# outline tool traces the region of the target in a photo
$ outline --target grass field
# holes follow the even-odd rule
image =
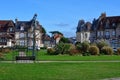
[[[120,56],[116,55],[112,55],[111,57],[111,55],[107,56],[106,55],[96,56],[83,56],[77,55],[73,56],[67,55],[55,55],[57,56],[53,55],[46,55],[46,50],[41,50],[37,52],[36,57],[37,55],[36,60],[45,61],[50,61],[48,60],[53,61],[120,61]],[[14,60],[15,59],[15,55],[18,53],[14,51],[15,52],[11,52],[6,54],[5,53],[4,60]]]
[[[120,56],[114,56],[116,55],[110,56],[102,56],[104,55],[100,56],[73,56],[65,55],[51,56],[46,55],[44,56],[38,56],[37,60],[46,61],[50,61],[48,60],[53,61],[120,61]]]
[[[0,80],[98,80],[108,78],[120,77],[120,63],[118,62],[98,62],[100,63],[94,62],[84,62],[78,63],[56,62],[44,63],[46,62],[40,63],[27,64],[11,63],[6,63],[2,62],[4,63],[0,63]],[[120,61],[120,56],[115,55],[109,56],[102,56],[104,55],[98,56],[77,56],[79,55],[74,56],[64,55],[60,55],[54,56],[46,55],[46,50],[40,50],[37,54],[37,60],[44,61]],[[5,54],[4,57],[5,60],[13,60],[13,59],[17,53],[18,52],[12,52]]]
[[[110,63],[104,63],[100,62],[102,63],[41,63],[37,64],[39,63],[29,64],[19,64],[15,63],[17,64],[5,63],[0,63],[0,80],[98,80],[106,78],[120,77],[120,63],[116,62],[112,63],[108,62]]]

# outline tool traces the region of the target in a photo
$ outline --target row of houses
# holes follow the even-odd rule
[[[51,32],[52,34],[51,38],[48,34],[47,35],[45,30],[42,26],[39,22],[40,21],[36,21],[36,27],[35,27],[35,23],[34,23],[33,19],[32,19],[28,21],[20,21],[17,19],[15,19],[15,23],[13,20],[0,20],[0,47],[8,47],[19,46],[23,46],[32,47],[33,45],[34,35],[35,37],[35,46],[40,47],[51,47],[58,43],[60,39],[63,35],[60,34],[56,31]],[[35,28],[35,29],[34,31],[34,26]],[[34,34],[35,32],[35,36]]]
[[[17,45],[22,46],[33,46],[33,42],[34,34],[35,32],[35,46],[42,47],[46,47],[44,46],[48,47],[52,45],[53,45],[55,44],[51,44],[52,38],[48,35],[44,33],[43,29],[44,29],[40,23],[38,22],[40,21],[36,21],[36,25],[35,30],[33,30],[35,25],[33,21],[33,19],[29,21],[20,21],[17,19],[15,19],[15,23],[13,20],[0,20],[0,47],[8,47],[19,46]]]
[[[116,48],[120,47],[120,16],[106,16],[106,13],[102,13],[98,19],[94,19],[92,23],[88,22],[83,21],[85,20],[80,20],[78,23],[76,34],[76,41],[79,42],[87,41],[92,43],[93,42],[99,41],[103,40],[107,42],[111,47]]]
[[[32,43],[33,37],[33,25],[32,20],[28,21],[20,21],[17,19],[15,19],[15,24],[14,21],[10,20],[0,20],[0,47],[11,47],[15,45],[19,45],[21,46],[25,45],[26,47],[26,45],[31,46],[34,44]],[[35,38],[37,46],[43,46],[42,37],[43,33],[42,32],[42,27],[37,20],[37,28],[36,26],[35,31],[36,36]]]

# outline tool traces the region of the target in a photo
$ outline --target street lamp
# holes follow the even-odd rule
[[[35,29],[37,26],[36,20],[37,16],[37,14],[35,14],[32,20],[33,30],[33,43],[32,56],[36,57],[35,56],[35,47],[36,43],[35,38]]]

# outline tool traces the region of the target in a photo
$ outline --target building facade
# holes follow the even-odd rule
[[[13,21],[11,20],[0,20],[0,47],[9,47],[14,46],[14,42],[15,38],[14,39],[15,35],[14,32],[15,34],[15,26]]]
[[[82,42],[86,40],[87,37],[87,41],[94,42],[102,40],[106,41],[111,47],[116,48],[120,47],[120,16],[106,16],[106,13],[102,13],[100,17],[98,19],[94,19],[91,26],[90,25],[90,29],[88,31],[82,30],[78,31],[80,30],[78,28],[80,27],[81,28],[83,27],[78,25],[81,23],[78,23],[77,32],[76,31],[77,42]],[[89,33],[89,36],[85,36],[86,32],[87,33]],[[87,26],[83,26],[84,28]],[[83,34],[84,36],[82,36]]]
[[[84,20],[80,20],[78,23],[76,34],[77,38],[76,36],[76,41],[79,42],[83,43],[81,42],[86,41],[90,42],[90,38],[89,40],[90,36],[90,32],[91,24],[90,22],[86,22],[86,24]]]
[[[30,47],[33,46],[33,42],[34,38],[33,35],[35,32],[35,46],[39,47],[43,47],[44,45],[43,40],[42,42],[43,34],[43,30],[42,32],[43,28],[41,24],[40,26],[40,24],[37,20],[36,23],[36,25],[35,30],[33,30],[35,25],[33,21],[34,20],[26,21],[20,21],[17,19],[16,18],[15,23],[11,20],[0,20],[0,47],[12,47],[17,45],[21,46],[25,46],[28,47],[26,46]]]
[[[15,45],[25,46],[32,47],[33,45],[33,37],[34,39],[33,34],[34,34],[33,30],[34,26],[32,22],[32,20],[28,21],[18,21],[16,18],[15,23],[15,36],[16,44]],[[35,27],[35,46],[39,47],[43,47],[42,38],[42,33],[43,35],[42,31],[42,27],[39,23],[38,20],[36,24],[38,25]]]

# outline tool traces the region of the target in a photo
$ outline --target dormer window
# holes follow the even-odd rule
[[[21,26],[20,29],[22,31],[24,31],[24,26]]]
[[[113,22],[112,25],[115,29],[116,25],[115,22],[114,24]]]

